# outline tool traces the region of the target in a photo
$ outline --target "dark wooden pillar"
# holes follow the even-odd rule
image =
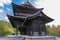
[[[45,24],[41,24],[40,27],[40,34],[41,36],[45,36],[46,34],[46,29]]]
[[[18,27],[20,26],[16,25],[16,35],[18,35]]]

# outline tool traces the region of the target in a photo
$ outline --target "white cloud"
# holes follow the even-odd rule
[[[9,21],[7,16],[5,16],[5,21]]]
[[[0,9],[0,13],[4,12],[2,11],[4,10]]]
[[[43,7],[43,1],[45,0],[35,0],[34,2],[34,6],[37,8],[39,8]]]
[[[21,4],[24,4],[26,2],[22,1]]]
[[[1,0],[2,3],[7,4],[11,4],[11,0]]]
[[[0,6],[3,7],[4,7],[4,4],[2,3],[0,3]]]
[[[0,0],[0,6],[4,6],[4,4],[11,4],[12,1],[10,0]]]
[[[7,15],[6,17],[5,15],[5,19],[8,19]]]

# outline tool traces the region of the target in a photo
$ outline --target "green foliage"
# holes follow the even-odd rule
[[[8,22],[4,21],[0,21],[0,36],[3,36],[14,33],[14,28],[12,28],[11,24]]]
[[[60,25],[55,26],[55,24],[54,26],[53,24],[51,28],[48,24],[46,27],[47,33],[47,35],[52,36],[60,36]]]
[[[11,24],[8,22],[4,21],[0,21],[0,36],[3,36],[11,34],[15,34],[16,32],[16,28],[13,28]],[[20,34],[19,30],[18,33],[19,34]]]

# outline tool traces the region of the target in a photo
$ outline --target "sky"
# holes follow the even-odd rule
[[[29,0],[29,1],[34,7],[39,8],[44,8],[43,12],[48,16],[49,16],[49,17],[54,19],[55,20],[49,23],[46,24],[53,25],[60,25],[60,0]],[[6,15],[9,14],[9,15],[13,15],[13,11],[11,3],[12,2],[18,5],[25,3],[27,0],[0,0],[0,20],[9,21]]]

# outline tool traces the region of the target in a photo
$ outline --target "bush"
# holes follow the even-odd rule
[[[9,34],[13,34],[14,33],[14,29],[12,27],[8,26],[9,24],[7,26],[7,24],[3,22],[4,23],[0,22],[0,36],[4,36]]]
[[[46,27],[48,37],[49,36],[60,36],[60,25],[57,25],[57,27],[54,25],[53,24],[51,28],[48,24]]]

